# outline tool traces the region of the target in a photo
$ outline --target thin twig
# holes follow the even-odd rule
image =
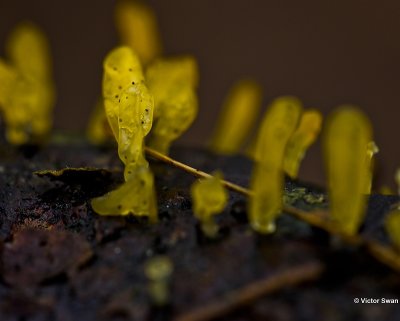
[[[363,245],[368,249],[369,253],[379,261],[400,273],[400,257],[396,250],[392,248],[371,240],[367,239],[360,235],[349,235],[344,233],[335,225],[328,220],[329,216],[328,211],[316,211],[308,212],[289,206],[284,206],[283,211],[311,225],[327,231],[332,235],[338,236],[346,242],[353,245]],[[196,169],[190,166],[175,160],[146,146],[145,150],[148,155],[158,160],[176,167],[185,171],[197,177],[204,178],[208,178],[212,176],[205,172]],[[243,187],[225,180],[222,180],[222,184],[227,188],[246,196],[251,197],[252,195],[252,191]]]
[[[208,178],[212,177],[212,175],[194,168],[190,166],[175,160],[155,150],[145,146],[145,152],[150,156],[165,163],[172,165],[185,171],[197,177],[202,178]],[[242,194],[247,196],[251,196],[251,191],[247,189],[235,184],[225,180],[221,180],[222,184],[227,188],[231,190]]]
[[[322,263],[315,261],[292,267],[251,283],[238,290],[231,292],[222,298],[218,298],[207,304],[182,315],[177,317],[174,321],[203,321],[215,319],[233,311],[238,308],[249,304],[259,298],[265,295],[296,284],[317,279],[323,271],[324,267]]]

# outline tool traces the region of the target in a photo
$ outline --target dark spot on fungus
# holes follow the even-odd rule
[[[132,81],[132,85],[135,85],[135,83],[136,82]]]
[[[119,88],[121,91],[122,87],[123,86],[118,86],[118,90]]]
[[[129,68],[129,71],[132,72],[133,71],[132,68]]]
[[[118,98],[120,96],[116,95],[115,94],[115,98]]]
[[[117,207],[119,211],[120,210],[122,209],[122,205],[119,204]]]

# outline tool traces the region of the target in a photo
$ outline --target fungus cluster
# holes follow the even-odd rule
[[[6,45],[7,60],[0,59],[0,109],[6,125],[6,135],[7,139],[11,144],[20,145],[28,143],[39,143],[46,138],[51,128],[52,120],[52,112],[55,96],[52,77],[51,61],[48,43],[46,38],[40,29],[31,23],[25,23],[18,26],[11,34]]]
[[[157,208],[153,174],[146,159],[144,150],[145,144],[163,154],[168,154],[172,142],[188,129],[198,113],[198,102],[196,92],[199,77],[196,60],[190,56],[163,57],[154,15],[146,5],[135,2],[124,1],[117,4],[116,11],[116,23],[124,46],[117,47],[108,54],[104,60],[103,95],[96,108],[89,130],[91,141],[101,145],[112,135],[118,145],[118,155],[124,165],[124,183],[116,189],[91,201],[94,211],[102,215],[127,215],[148,216],[151,222],[157,222]],[[248,212],[250,224],[254,230],[260,233],[271,233],[276,229],[275,220],[283,210],[285,172],[293,179],[297,178],[301,162],[307,149],[318,137],[322,124],[322,115],[315,109],[303,109],[302,103],[295,97],[279,97],[271,103],[263,118],[252,152],[254,164],[249,195]],[[7,126],[7,139],[14,144],[22,144],[38,140],[46,135],[50,128],[54,91],[51,79],[51,67],[48,47],[44,35],[34,25],[21,25],[11,36],[7,45],[8,61],[0,60],[0,107]],[[357,233],[364,216],[366,205],[366,195],[371,192],[373,165],[373,156],[378,150],[373,141],[371,124],[365,115],[355,106],[342,106],[328,117],[322,141],[327,174],[330,205],[330,220],[343,234],[352,235]],[[225,101],[218,125],[210,145],[215,154],[238,154],[249,136],[259,112],[261,101],[261,90],[259,84],[246,80],[236,84]],[[203,233],[209,237],[215,237],[219,229],[213,217],[224,210],[228,197],[220,173],[197,181],[191,187],[194,215],[200,222]],[[165,260],[150,261],[146,268],[147,276],[153,281],[150,291],[155,301],[163,305],[167,296],[165,281],[172,271],[171,263]],[[386,229],[395,246],[400,250],[400,215],[397,209],[388,214],[385,224]]]

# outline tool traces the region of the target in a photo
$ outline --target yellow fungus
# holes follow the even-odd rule
[[[301,117],[300,122],[297,128],[293,134],[290,138],[285,151],[284,163],[283,164],[285,172],[292,178],[297,178],[298,173],[301,162],[304,156],[306,151],[309,147],[316,139],[320,131],[322,123],[322,114],[316,110],[311,109],[309,110],[305,110]]]
[[[191,186],[191,194],[193,202],[193,209],[195,217],[200,221],[202,230],[206,236],[212,238],[216,236],[218,232],[218,227],[214,220],[213,216],[223,211],[226,205],[228,197],[228,194],[221,182],[222,177],[222,173],[215,173],[213,177],[198,180]]]
[[[104,102],[101,98],[96,105],[89,119],[89,123],[87,129],[86,135],[88,139],[92,144],[96,145],[100,145],[106,143],[109,139],[113,137],[113,134],[110,127],[105,113],[104,106]]]
[[[364,195],[366,187],[370,178],[370,164],[369,159],[366,155],[368,144],[372,139],[372,129],[368,118],[359,110],[352,106],[343,106],[338,109],[329,117],[323,139],[323,144],[326,167],[327,171],[329,195],[330,199],[330,207],[332,218],[343,232],[350,234],[356,233],[363,219],[366,205],[366,196]]]
[[[173,269],[173,264],[170,258],[166,256],[159,255],[150,259],[146,261],[144,269],[145,274],[149,280],[148,289],[149,295],[154,305],[159,306],[167,305],[170,299],[169,288],[169,283]]]
[[[283,163],[285,148],[298,123],[302,109],[301,103],[298,99],[291,97],[282,97],[273,101],[269,107],[264,117],[259,131],[255,153],[256,163],[252,175],[251,184],[251,188],[254,194],[249,201],[249,217],[252,227],[257,231],[261,233],[272,233],[275,229],[275,219],[281,212],[283,204],[284,175],[283,168]]]
[[[195,90],[198,80],[197,64],[193,58],[189,57],[164,59],[155,61],[146,71],[146,80],[149,87],[150,91],[154,96],[155,104],[155,109],[154,113],[155,123],[150,137],[149,146],[165,154],[168,154],[171,143],[184,133],[192,123],[197,114],[198,108],[197,96]]]
[[[400,210],[396,209],[387,214],[385,221],[385,228],[391,241],[396,248],[400,251]]]
[[[379,149],[377,145],[376,145],[374,141],[370,141],[367,146],[367,153],[365,163],[366,161],[367,171],[367,175],[368,175],[364,193],[367,194],[371,194],[373,176],[374,168],[374,163],[373,159],[374,155],[378,153]]]
[[[134,167],[147,165],[143,151],[143,144],[144,138],[149,132],[152,126],[153,113],[154,107],[154,100],[144,83],[143,75],[140,63],[135,53],[128,47],[120,47],[113,50],[106,58],[104,64],[103,91],[105,112],[111,128],[118,143],[118,149],[119,157],[125,165],[125,177],[126,181],[134,171]]]
[[[139,1],[130,1],[126,0],[117,2],[115,14],[116,20],[116,25],[123,44],[129,46],[136,51],[142,63],[146,65],[160,55],[162,50],[161,43],[156,20],[153,11],[145,4]]]
[[[400,168],[398,168],[395,173],[395,181],[398,188],[397,193],[400,197]]]
[[[258,115],[260,108],[262,95],[260,86],[256,82],[249,80],[241,80],[231,90],[223,105],[221,114],[217,123],[215,132],[211,142],[211,148],[214,152],[228,155],[238,153],[240,150],[253,127]]]
[[[395,193],[389,186],[385,185],[384,185],[379,188],[379,193],[383,195],[395,195]]]
[[[153,223],[157,220],[157,210],[153,175],[144,156],[143,146],[145,137],[149,132],[152,126],[154,103],[153,99],[144,83],[143,75],[140,63],[135,53],[128,47],[118,47],[110,52],[104,60],[103,90],[105,113],[118,144],[118,154],[125,166],[124,173],[125,183],[115,190],[103,196],[92,200],[92,207],[100,215],[123,215],[134,214],[138,216],[147,215]]]
[[[15,28],[11,34],[6,45],[6,51],[11,63],[21,74],[40,80],[45,81],[50,80],[52,71],[49,46],[45,36],[39,28],[30,23],[24,23]]]
[[[43,140],[50,130],[52,121],[52,108],[54,104],[54,90],[51,75],[51,66],[49,48],[45,37],[39,29],[31,24],[22,24],[15,29],[11,35],[6,45],[9,62],[0,61],[0,79],[3,83],[0,88],[0,104],[6,125],[6,131],[7,139],[12,143],[18,145],[34,141],[35,142]]]
[[[154,187],[154,178],[151,170],[147,167],[142,167],[140,168],[136,168],[134,173],[129,180],[124,183],[118,188],[100,197],[92,199],[91,205],[95,212],[101,215],[124,215],[133,214],[137,216],[148,216],[151,222],[157,222],[157,215],[155,194]]]

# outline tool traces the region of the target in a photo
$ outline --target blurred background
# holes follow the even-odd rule
[[[400,149],[397,144],[400,115],[399,91],[400,83],[400,42],[398,38],[400,27],[400,0],[384,0],[379,2],[355,0],[318,1],[314,0],[295,1],[283,0],[248,0],[244,1],[216,0],[148,0],[157,16],[165,54],[193,54],[199,61],[201,78],[199,91],[200,103],[200,113],[193,126],[179,141],[183,144],[206,144],[224,98],[231,85],[241,77],[252,77],[261,83],[264,91],[264,107],[276,96],[289,94],[298,96],[306,107],[316,107],[326,115],[339,104],[350,103],[358,105],[367,113],[374,125],[375,139],[380,151],[377,157],[377,186],[384,184],[394,185],[393,177],[396,167],[400,165]],[[101,91],[102,61],[106,53],[119,43],[114,26],[113,13],[115,1],[77,0],[62,1],[46,0],[0,0],[0,54],[4,55],[4,43],[8,34],[17,23],[23,20],[31,20],[40,26],[47,34],[51,44],[54,62],[54,74],[58,94],[55,115],[55,127],[62,130],[84,131],[89,115]],[[325,184],[319,141],[308,153],[302,165],[300,178],[319,184]]]

